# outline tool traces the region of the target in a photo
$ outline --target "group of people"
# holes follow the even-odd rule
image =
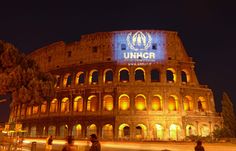
[[[97,136],[95,134],[91,134],[90,136],[90,140],[92,144],[89,150],[90,151],[101,151],[101,145],[99,141],[98,140]],[[62,151],[76,151],[76,146],[74,145],[73,138],[72,136],[68,136],[67,139],[67,143],[63,146]],[[52,136],[49,136],[46,140],[46,147],[45,151],[51,151],[52,149],[52,144],[53,140]]]
[[[97,136],[95,134],[91,134],[90,136],[90,140],[92,144],[89,150],[90,151],[101,151],[101,145],[99,141],[98,140]],[[74,145],[72,136],[68,136],[67,139],[67,143],[63,146],[62,151],[76,151],[76,147]],[[48,137],[46,141],[46,147],[45,151],[51,151],[52,149],[52,144],[53,140],[52,135]],[[197,142],[197,144],[194,149],[196,150],[194,151],[205,151],[204,146],[203,148],[202,143],[199,139]]]

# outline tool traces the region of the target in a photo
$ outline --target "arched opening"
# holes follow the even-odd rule
[[[189,71],[185,69],[184,68],[181,72],[181,79],[183,83],[187,83],[190,82],[191,79],[189,78],[191,78],[190,75]]]
[[[152,109],[154,111],[161,111],[162,109],[162,101],[161,96],[157,95],[153,96],[151,103]]]
[[[191,97],[189,96],[185,96],[183,100],[184,111],[192,111],[193,109],[193,102]]]
[[[66,87],[70,87],[72,82],[72,77],[70,73],[67,73],[64,77],[63,82],[63,86]]]
[[[32,106],[27,106],[27,111],[26,115],[29,116],[31,115],[32,110]]]
[[[68,125],[61,125],[60,128],[60,137],[62,138],[66,138],[64,137],[68,136]]]
[[[81,124],[76,124],[78,125],[74,125],[72,131],[72,137],[73,135],[76,139],[77,138],[81,139],[82,137],[82,128]]]
[[[57,99],[53,99],[50,104],[50,112],[57,112],[58,103]]]
[[[192,125],[187,125],[186,128],[186,136],[192,136],[192,135],[196,136],[197,134],[196,128]]]
[[[17,115],[19,118],[20,114],[20,105],[18,105],[17,108]],[[33,113],[34,113],[34,112],[33,111]]]
[[[120,82],[124,82],[124,83],[129,81],[129,70],[126,68],[122,68],[121,70],[120,68],[119,75]]]
[[[39,106],[35,105],[33,107],[33,112],[32,110],[33,114],[38,114]]]
[[[81,96],[77,96],[74,100],[73,107],[73,111],[76,112],[82,112],[83,110],[83,98]]]
[[[143,68],[136,68],[135,73],[135,81],[145,81],[145,72]]]
[[[95,124],[91,124],[91,125],[87,127],[87,137],[89,138],[91,134],[96,134],[97,136],[97,126]]]
[[[137,139],[141,139],[142,137],[142,128],[140,126],[136,126],[135,131],[135,138]]]
[[[160,82],[160,71],[157,69],[152,69],[151,72],[151,82]]]
[[[103,98],[103,110],[106,111],[112,111],[113,109],[113,97],[110,95],[105,95]]]
[[[205,98],[200,96],[198,99],[198,110],[203,112],[204,111],[208,110],[207,109],[207,103],[205,99]]]
[[[113,79],[113,73],[111,69],[108,69],[104,71],[104,80],[103,78],[104,83],[112,83]]]
[[[59,88],[60,84],[60,75],[56,75],[55,78],[56,78],[55,87],[58,88]]]
[[[141,111],[146,110],[146,97],[144,95],[140,94],[136,96],[135,99],[135,106],[136,110],[137,110]]]
[[[220,126],[218,125],[214,125],[214,130],[219,130],[220,128]]]
[[[47,136],[46,131],[46,127],[44,126],[42,130],[42,135],[43,137]]]
[[[52,126],[52,125],[48,127],[48,135],[50,135],[55,136],[56,134],[56,126]]]
[[[179,140],[180,138],[181,131],[180,126],[175,124],[171,124],[170,128],[169,129],[169,134],[170,140]]]
[[[88,98],[87,105],[87,111],[89,111],[94,112],[98,110],[98,103],[97,96],[96,95],[92,95]]]
[[[120,94],[119,101],[119,110],[120,110],[124,111],[129,110],[130,106],[130,99],[128,95],[124,94],[122,94],[121,96]]]
[[[169,83],[176,82],[176,74],[174,69],[170,68],[169,67],[166,71],[166,76],[168,84]]]
[[[89,79],[89,83],[92,84],[98,84],[98,77],[99,75],[98,70],[92,70],[91,72],[90,70]]]
[[[178,109],[178,104],[177,97],[173,96],[169,96],[168,101],[168,110],[171,111],[177,111]]]
[[[159,124],[155,124],[154,129],[154,139],[159,140],[163,140],[164,136],[164,130],[163,126]]]
[[[63,98],[61,102],[61,112],[69,112],[69,98],[65,97],[67,98]]]
[[[17,114],[17,116],[20,116],[20,105],[17,105],[17,110],[16,108]]]
[[[200,126],[200,136],[205,137],[210,135],[210,130],[208,126],[209,125],[204,124]]]
[[[31,136],[32,137],[36,137],[37,133],[37,131],[36,126],[35,126],[31,127],[30,137]]]
[[[47,101],[44,101],[41,105],[41,113],[46,113],[47,109]]]
[[[135,129],[135,136],[136,140],[141,140],[146,139],[147,133],[147,127],[146,126],[142,124],[138,124]]]
[[[78,72],[76,75],[76,85],[81,85],[85,83],[85,73],[83,72]]]
[[[187,83],[187,73],[186,75],[185,71],[181,71],[181,79],[182,83]]]
[[[130,135],[130,127],[129,126],[125,126],[123,129],[124,138],[125,137],[129,137]]]
[[[119,132],[118,136],[120,139],[124,139],[128,140],[130,137],[130,128],[128,124],[121,124],[119,127]]]
[[[102,138],[108,140],[112,140],[113,138],[113,126],[111,124],[107,124],[103,126],[102,131]]]
[[[25,116],[26,108],[26,104],[22,104],[21,111],[21,116]]]
[[[25,132],[28,132],[24,134],[24,137],[28,137],[29,135],[29,127],[24,127]]]

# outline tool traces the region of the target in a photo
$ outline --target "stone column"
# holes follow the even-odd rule
[[[82,128],[81,132],[82,131],[81,133],[83,134],[81,134],[83,138],[84,138],[88,137],[85,135],[87,135],[86,133],[87,129],[87,125],[85,124],[84,124],[81,123]]]
[[[167,89],[166,91],[164,87],[163,93],[162,97],[163,95],[163,101],[162,99],[163,103],[163,111],[165,115],[168,114],[169,110],[168,112],[168,98],[166,92],[167,94]]]
[[[167,124],[165,122],[165,127],[163,124],[164,128],[164,140],[169,140],[169,128]]]
[[[136,128],[133,122],[131,122],[130,129],[130,140],[133,140],[131,141],[135,140],[135,130]]]
[[[69,100],[69,112],[71,116],[73,112],[73,94],[72,93],[74,92],[70,91],[69,95],[70,93]]]
[[[113,128],[113,136],[114,140],[116,140],[117,141],[119,137],[119,126],[117,121],[115,121],[115,124]]]
[[[166,67],[164,66],[163,65],[160,69],[160,79],[161,83],[166,83],[167,82],[166,77]]]
[[[212,131],[213,133],[212,128],[212,123],[213,122],[209,121],[209,126],[210,136],[212,136]]]
[[[197,135],[199,135],[199,125],[197,120],[196,123]]]
[[[99,123],[95,124],[97,125],[97,136],[100,138],[102,138],[102,125]]]
[[[102,105],[103,104],[102,100],[103,102],[102,93],[100,90],[98,93],[98,112],[97,112],[100,116],[102,113]]]

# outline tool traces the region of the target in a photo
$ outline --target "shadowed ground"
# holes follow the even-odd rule
[[[101,142],[102,146],[102,151],[154,151],[193,151],[194,149],[195,143],[193,142]],[[206,151],[236,151],[236,144],[228,143],[204,143],[203,145]],[[24,142],[22,149],[24,151],[30,151],[32,146],[32,142],[36,141],[36,151],[44,151],[45,149],[45,140],[43,139],[39,139],[35,140],[31,139],[25,139]],[[75,141],[75,145],[77,146],[78,150],[79,151],[87,151],[89,147],[89,145],[88,147],[89,142],[83,141]],[[63,140],[54,140],[53,143],[53,151],[61,151],[63,146],[66,142]]]

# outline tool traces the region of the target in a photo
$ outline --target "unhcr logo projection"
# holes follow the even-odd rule
[[[114,35],[114,37],[113,41],[115,46],[114,49],[115,54],[115,58],[118,62],[123,63],[121,62],[132,64],[146,64],[159,61],[162,61],[164,58],[165,48],[164,50],[165,42],[165,35],[157,32],[155,33],[151,33],[144,31],[145,32],[139,31],[135,31],[137,32],[118,33]]]

